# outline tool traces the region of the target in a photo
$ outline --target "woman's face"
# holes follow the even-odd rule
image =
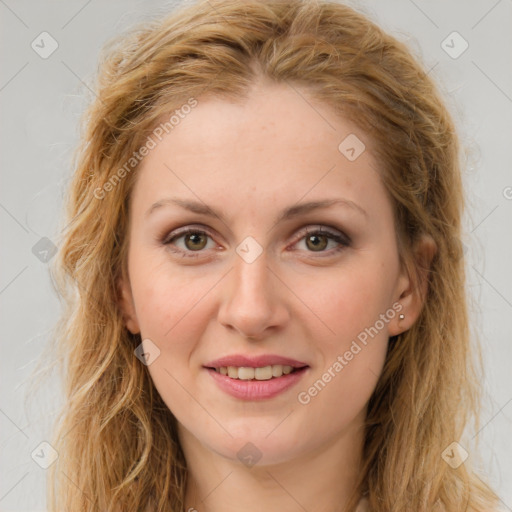
[[[180,437],[234,460],[249,455],[263,463],[277,463],[313,452],[362,426],[366,406],[382,370],[389,336],[407,330],[420,311],[412,296],[409,279],[400,269],[391,203],[379,178],[379,165],[370,154],[370,139],[355,126],[336,117],[330,109],[288,86],[259,84],[243,105],[216,99],[202,99],[143,159],[131,200],[128,265],[129,281],[122,281],[122,305],[129,330],[142,335],[144,351],[150,355],[148,369],[160,395],[179,422]]]

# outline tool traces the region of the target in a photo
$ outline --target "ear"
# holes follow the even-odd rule
[[[437,251],[437,246],[431,235],[423,235],[416,244],[414,250],[414,260],[413,265],[417,266],[417,275],[404,265],[398,280],[395,299],[402,307],[398,313],[389,324],[389,336],[397,335],[407,330],[412,326],[419,316],[423,307],[428,291],[428,276],[432,261]],[[401,321],[398,314],[403,314],[405,318]]]
[[[122,277],[117,281],[118,295],[118,303],[123,315],[123,320],[126,327],[132,334],[136,334],[140,333],[140,329],[137,318],[130,283],[128,278]]]

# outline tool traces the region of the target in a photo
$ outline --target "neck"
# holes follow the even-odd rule
[[[354,492],[359,472],[363,442],[363,432],[361,426],[352,428],[325,445],[293,459],[276,464],[261,466],[257,464],[249,468],[240,463],[237,459],[227,458],[207,449],[188,433],[182,431],[181,440],[188,467],[188,483],[186,491],[185,510],[192,512],[229,512],[233,511],[258,512],[262,510],[278,510],[286,512],[340,512],[345,511]]]

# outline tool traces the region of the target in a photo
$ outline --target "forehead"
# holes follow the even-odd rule
[[[372,142],[357,126],[335,114],[329,107],[316,101],[303,90],[284,84],[267,84],[256,84],[246,99],[237,102],[215,97],[198,97],[196,106],[180,117],[179,123],[169,130],[142,161],[133,197],[134,202],[143,204],[160,199],[166,191],[171,195],[181,194],[194,199],[203,199],[226,208],[231,207],[239,211],[249,207],[273,208],[282,203],[298,202],[302,197],[315,200],[338,194],[361,205],[379,207],[379,201],[386,202],[386,194],[380,179],[378,167],[370,151]]]

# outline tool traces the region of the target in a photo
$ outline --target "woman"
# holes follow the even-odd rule
[[[354,511],[485,511],[495,509],[498,497],[471,471],[461,435],[469,417],[478,411],[478,388],[469,339],[460,222],[464,205],[455,128],[435,86],[404,46],[354,10],[333,1],[203,1],[124,35],[102,57],[95,99],[85,117],[85,129],[69,197],[68,227],[61,244],[56,276],[69,307],[60,325],[58,350],[65,355],[67,400],[54,443],[61,456],[52,468],[50,510],[96,510],[215,511],[219,510]]]

